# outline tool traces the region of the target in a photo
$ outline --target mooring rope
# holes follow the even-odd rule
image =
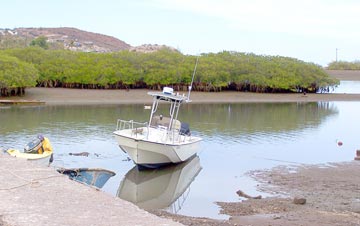
[[[30,180],[20,176],[7,169],[3,169],[5,168],[1,169],[0,170],[1,171],[5,173],[8,173],[16,177],[21,180],[28,182],[20,185],[13,186],[8,188],[0,188],[0,190],[11,190],[15,189],[29,185],[33,185],[38,184],[37,188],[41,186],[40,182],[41,180],[45,180],[57,177],[62,177],[62,175],[52,175],[50,176],[37,178],[31,179]],[[32,169],[30,170],[24,170],[27,171],[44,171],[42,170],[37,170]],[[23,169],[22,171],[24,171]]]

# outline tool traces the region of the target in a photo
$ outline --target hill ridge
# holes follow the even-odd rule
[[[17,40],[22,46],[26,46],[34,39],[43,36],[47,38],[47,42],[56,47],[74,51],[89,52],[113,52],[125,50],[140,52],[153,52],[163,48],[167,48],[176,51],[175,48],[163,45],[153,44],[144,44],[140,46],[134,47],[122,40],[108,35],[87,31],[81,30],[77,28],[69,27],[45,28],[46,27],[34,28],[29,28],[19,27],[21,28],[7,29],[0,28],[0,48],[3,40]]]

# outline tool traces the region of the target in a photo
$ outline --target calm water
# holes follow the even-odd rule
[[[355,94],[360,94],[360,81],[340,81],[340,84],[333,90],[331,90],[331,93],[338,93]]]
[[[0,146],[20,149],[38,133],[49,137],[55,151],[55,161],[53,165],[64,167],[90,167],[103,168],[117,172],[116,176],[110,178],[102,189],[106,192],[134,202],[143,208],[164,208],[169,211],[192,216],[203,216],[215,218],[227,218],[218,214],[219,209],[214,201],[239,201],[236,191],[240,189],[252,195],[257,195],[256,183],[245,175],[248,170],[265,169],[284,164],[321,163],[347,161],[354,159],[356,149],[360,148],[358,135],[360,102],[322,102],[318,103],[265,103],[186,105],[181,109],[180,120],[190,123],[193,134],[204,138],[199,156],[186,163],[159,170],[139,172],[131,161],[127,161],[127,155],[119,149],[112,134],[118,118],[148,121],[149,110],[145,110],[143,105],[107,106],[64,106],[0,107]],[[89,157],[68,155],[72,152],[90,152]],[[337,145],[338,140],[343,142],[342,146]]]

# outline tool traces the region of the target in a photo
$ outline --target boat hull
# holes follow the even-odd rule
[[[57,169],[58,172],[69,176],[69,178],[73,179],[81,183],[88,184],[86,185],[94,186],[98,188],[102,188],[107,181],[112,177],[115,176],[116,173],[112,171],[104,169],[92,168],[74,168],[68,169],[64,168],[61,168]]]
[[[27,160],[37,164],[47,166],[51,164],[53,156],[53,152],[47,152],[47,151],[41,154],[32,154],[20,152],[19,150],[14,149],[10,149],[6,151],[10,156],[11,156],[24,159],[28,159]]]
[[[124,152],[128,154],[135,164],[148,168],[156,168],[166,164],[183,162],[187,160],[196,154],[198,150],[201,139],[196,137],[191,138],[191,141],[187,141],[186,143],[176,144],[156,142],[140,138],[135,140],[133,137],[128,137],[120,133],[115,131],[114,133],[117,141],[120,147]]]

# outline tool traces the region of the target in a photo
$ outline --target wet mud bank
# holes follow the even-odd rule
[[[269,196],[259,199],[249,198],[241,201],[239,196],[239,202],[220,202],[216,203],[221,207],[221,213],[226,214],[230,216],[229,220],[222,221],[203,218],[182,217],[161,212],[156,214],[176,220],[186,225],[251,225],[255,226],[268,225],[278,226],[293,225],[306,225],[315,226],[340,225],[345,226],[360,225],[360,179],[360,161],[353,161],[349,162],[318,165],[286,166],[279,166],[269,170],[258,170],[249,172],[248,175],[252,177],[258,181],[257,191],[269,194]]]

